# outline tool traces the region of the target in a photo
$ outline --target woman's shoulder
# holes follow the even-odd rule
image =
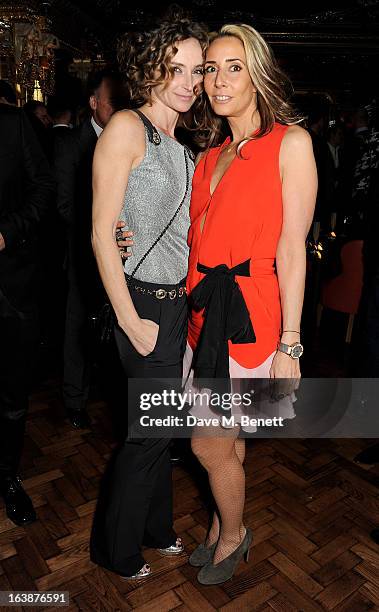
[[[122,110],[114,113],[99,138],[99,145],[107,148],[112,147],[128,153],[138,153],[145,148],[145,129],[137,114],[130,110]]]
[[[285,129],[283,141],[291,146],[306,146],[311,142],[311,138],[307,130],[297,124],[293,125],[288,125],[281,127]]]
[[[115,112],[112,116],[104,131],[113,132],[120,131],[122,136],[125,136],[126,130],[129,134],[138,135],[139,133],[144,134],[144,127],[142,122],[134,111],[128,109],[124,109]]]
[[[302,163],[302,161],[313,159],[313,146],[311,137],[307,130],[298,125],[290,125],[286,131],[283,138],[280,153],[281,163],[286,166]]]

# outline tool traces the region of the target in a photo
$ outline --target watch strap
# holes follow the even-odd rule
[[[298,359],[302,356],[303,352],[303,347],[301,343],[296,342],[291,345],[286,344],[282,342],[280,342],[278,346],[278,350],[286,354],[292,358],[294,359]]]
[[[288,355],[292,354],[291,353],[291,349],[292,349],[291,345],[285,344],[287,343],[280,342],[278,348],[278,350]]]

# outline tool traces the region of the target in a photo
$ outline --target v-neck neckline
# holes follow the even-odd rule
[[[229,171],[235,160],[235,156],[234,156],[217,183],[212,193],[211,185],[214,174],[220,155],[224,148],[232,140],[229,135],[225,140],[220,147],[214,163],[210,174],[209,189],[208,188],[210,199],[212,199],[220,184],[223,180],[225,176]]]
[[[235,159],[233,159],[218,182],[212,194],[210,188],[210,187],[213,174],[223,147],[231,141],[231,138],[228,136],[222,144],[221,144],[217,153],[215,156],[215,159],[210,172],[211,176],[210,180],[208,184],[208,189],[209,197],[207,203],[200,220],[200,233],[201,237],[202,237],[211,205],[213,197],[220,184],[232,165]]]
[[[211,185],[213,177],[217,164],[219,157],[225,146],[231,142],[231,138],[229,135],[220,146],[218,153],[216,156],[215,162],[212,168],[211,173],[208,189],[210,200],[212,199],[214,195],[220,184],[228,173],[234,163],[237,156],[236,152],[230,163],[219,180],[212,193],[211,190]],[[252,137],[260,130],[258,128],[252,132]]]

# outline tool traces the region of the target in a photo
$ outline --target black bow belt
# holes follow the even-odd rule
[[[197,270],[205,275],[191,293],[192,307],[196,310],[204,309],[204,321],[197,348],[194,357],[194,379],[228,379],[228,389],[230,387],[228,339],[235,344],[254,343],[256,338],[244,297],[235,279],[235,275],[250,277],[250,260],[245,261],[230,269],[224,264],[211,268],[198,263]]]

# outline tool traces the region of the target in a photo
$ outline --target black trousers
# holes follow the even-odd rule
[[[64,361],[63,384],[63,396],[66,409],[72,412],[80,412],[86,405],[89,393],[90,381],[90,340],[89,317],[89,309],[83,298],[83,290],[79,288],[79,283],[73,271],[68,276],[69,285],[68,289],[63,354]]]
[[[10,303],[6,296],[0,290],[0,480],[8,476],[16,475],[20,461],[23,447],[25,423],[28,406],[28,398],[32,365],[38,343],[39,331],[38,319],[36,311],[26,313],[17,311]]]
[[[139,571],[145,563],[142,553],[142,545],[154,548],[165,548],[175,543],[176,536],[173,530],[172,485],[172,475],[169,451],[170,439],[128,438],[117,453],[106,493],[99,503],[91,538],[91,557],[94,562],[122,575],[129,576]],[[120,328],[115,327],[115,337],[123,367],[129,378],[148,379],[162,379],[167,378],[182,379],[182,364],[186,341],[188,315],[186,297],[159,300],[154,296],[139,293],[131,289],[131,295],[139,316],[156,322],[160,327],[156,346],[153,352],[146,357],[142,357],[134,348]],[[120,385],[120,398],[127,398],[126,385]],[[137,282],[136,284],[152,289],[157,288],[154,284]],[[159,285],[171,290],[173,286]]]

